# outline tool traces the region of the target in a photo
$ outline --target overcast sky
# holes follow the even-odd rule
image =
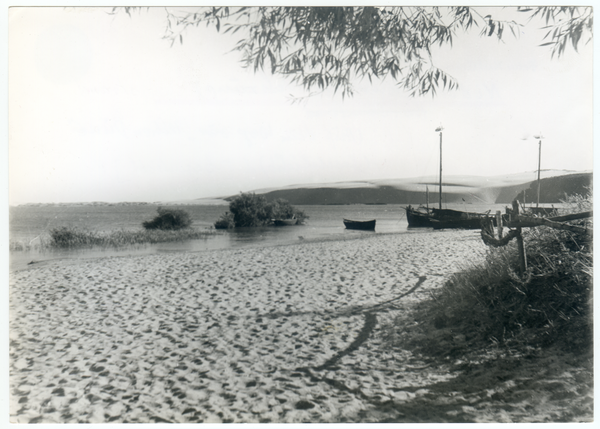
[[[438,173],[439,137],[434,128],[444,125],[444,174],[491,176],[537,170],[538,143],[532,136],[543,133],[542,169],[592,170],[592,46],[583,47],[577,54],[570,47],[562,58],[552,60],[549,48],[539,47],[544,33],[536,22],[523,27],[518,41],[507,32],[503,43],[494,38],[480,37],[477,28],[468,35],[457,35],[453,46],[435,52],[434,63],[459,81],[459,90],[414,99],[392,82],[356,82],[355,97],[343,99],[328,92],[292,104],[290,94],[301,96],[306,93],[280,76],[243,70],[238,52],[229,53],[238,39],[203,27],[187,31],[181,44],[172,45],[163,38],[166,17],[163,7],[144,10],[130,17],[123,13],[112,16],[103,8],[46,8],[24,7],[9,10],[9,203],[101,201],[168,201],[233,195],[240,192],[295,184],[413,177]],[[523,15],[492,8],[492,15],[526,22]]]

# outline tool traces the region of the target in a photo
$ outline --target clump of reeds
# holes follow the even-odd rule
[[[417,319],[432,332],[446,332],[445,341],[440,341],[442,337],[434,335],[421,338],[423,348],[435,353],[449,353],[454,348],[467,347],[474,342],[483,342],[501,344],[523,344],[543,346],[554,344],[572,350],[589,351],[592,344],[593,278],[592,235],[554,229],[547,227],[532,228],[524,228],[523,233],[529,267],[525,273],[518,272],[518,253],[516,240],[502,248],[490,248],[485,261],[482,265],[474,266],[456,274],[426,302],[417,311]],[[591,197],[574,196],[564,202],[569,208],[563,211],[573,213],[591,210]],[[585,223],[591,228],[592,219],[578,222]]]
[[[191,228],[176,230],[136,230],[132,231],[124,230],[105,232],[92,231],[66,227],[50,229],[48,237],[41,237],[33,243],[10,242],[10,251],[16,251],[64,249],[87,248],[95,247],[118,248],[156,243],[181,241],[204,238],[215,234],[215,230],[200,230]]]

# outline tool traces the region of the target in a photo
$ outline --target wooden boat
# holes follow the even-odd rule
[[[411,206],[405,207],[408,224],[409,227],[414,228],[432,227],[438,229],[449,228],[472,229],[480,229],[481,218],[489,215],[489,213],[473,213],[456,210],[442,208],[442,132],[443,128],[441,126],[436,129],[440,136],[440,169],[439,192],[439,208],[420,207],[415,209]]]
[[[405,208],[409,227],[431,227],[435,229],[480,229],[481,219],[489,216],[495,223],[495,217],[489,215],[489,211],[485,213],[464,212],[460,210],[428,208],[422,207],[415,209],[409,206]]]
[[[485,218],[489,218],[494,226],[496,225],[496,220],[494,216],[490,216],[489,212],[485,213],[477,213],[459,212],[462,216],[454,218],[448,217],[440,219],[432,219],[432,225],[434,229],[481,229],[481,221]]]
[[[298,221],[296,218],[292,218],[288,219],[273,219],[272,221],[275,226],[287,226],[296,225]]]
[[[541,207],[537,206],[539,207],[524,207],[524,211],[523,209],[524,214],[530,214],[534,216],[543,217],[549,217],[556,216],[558,212],[554,207],[549,208],[545,207]]]
[[[346,228],[346,229],[361,230],[375,230],[376,220],[361,221],[357,221],[353,220],[343,219],[344,224]]]

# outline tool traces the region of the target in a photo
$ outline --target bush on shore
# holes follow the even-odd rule
[[[158,215],[150,221],[143,221],[142,226],[147,230],[178,230],[188,228],[192,225],[192,219],[188,212],[180,209],[175,209],[159,207],[157,208]]]
[[[309,217],[304,212],[292,206],[288,201],[281,199],[276,199],[270,202],[263,196],[252,193],[242,193],[230,202],[229,211],[223,215],[215,224],[215,228],[251,227],[262,226],[270,224],[273,219],[287,219],[296,218],[300,224]]]
[[[518,271],[518,252],[516,240],[502,248],[490,248],[483,264],[469,268],[456,274],[427,301],[423,302],[416,312],[416,317],[424,331],[438,334],[421,337],[419,346],[424,350],[437,355],[449,355],[463,351],[475,344],[492,344],[512,346],[546,346],[555,345],[569,351],[585,353],[592,348],[593,310],[593,270],[592,237],[586,234],[559,230],[545,227],[523,228],[523,234],[528,263],[528,270],[523,276]],[[591,196],[585,197],[575,196],[564,202],[570,204],[572,210],[565,210],[563,214],[592,210]],[[578,223],[592,229],[593,220],[589,219]]]
[[[217,229],[230,229],[235,227],[235,222],[233,214],[231,212],[227,212],[224,214],[215,222],[214,227]]]

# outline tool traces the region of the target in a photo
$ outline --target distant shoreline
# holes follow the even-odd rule
[[[249,191],[264,196],[269,200],[280,198],[285,199],[293,205],[351,205],[355,204],[376,205],[399,204],[425,204],[428,196],[431,203],[439,198],[437,182],[431,178],[423,177],[410,179],[398,179],[298,185]],[[497,204],[506,204],[517,198],[521,201],[525,192],[525,202],[532,202],[537,195],[537,182],[530,173],[517,174],[490,178],[484,177],[464,176],[446,177],[442,191],[444,202],[448,204],[458,203]],[[542,172],[540,202],[548,204],[560,203],[566,194],[585,194],[592,183],[593,173],[588,171],[584,172],[548,170]],[[186,200],[143,202],[106,202],[100,201],[84,202],[30,203],[9,206],[11,207],[32,207],[55,206],[67,207],[92,206],[123,206],[146,205],[150,206],[229,205],[229,200],[235,196],[229,196]]]

